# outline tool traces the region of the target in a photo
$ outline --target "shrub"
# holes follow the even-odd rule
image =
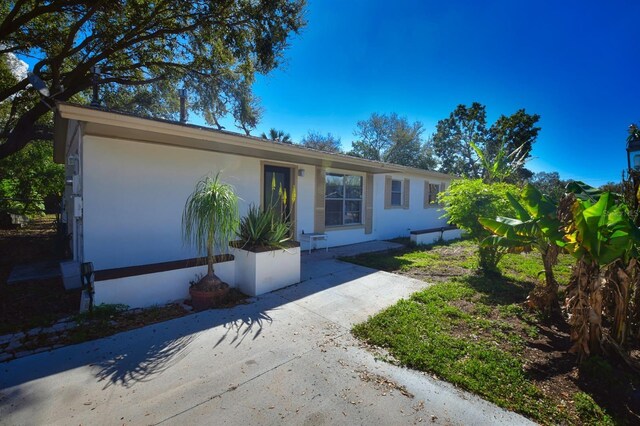
[[[494,217],[499,216],[512,217],[515,213],[507,197],[507,192],[518,193],[519,189],[515,185],[504,183],[485,184],[481,179],[460,179],[452,182],[451,186],[444,192],[439,194],[438,201],[444,205],[444,209],[450,222],[454,223],[460,228],[466,231],[470,236],[479,243],[491,233],[478,222],[479,217]],[[483,270],[494,271],[503,253],[496,247],[479,247],[479,265]]]

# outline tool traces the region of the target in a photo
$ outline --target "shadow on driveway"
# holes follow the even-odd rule
[[[15,400],[17,389],[10,389],[38,379],[58,374],[69,370],[88,367],[99,381],[106,381],[104,388],[114,385],[130,387],[136,383],[150,381],[189,354],[200,333],[215,327],[223,326],[226,330],[210,351],[220,350],[225,343],[236,348],[259,337],[266,328],[275,325],[271,313],[283,305],[310,295],[333,289],[353,280],[367,276],[378,271],[330,259],[320,259],[312,265],[315,277],[278,291],[256,298],[254,302],[227,309],[211,310],[125,332],[109,337],[20,358],[0,365],[0,408],[5,409]]]

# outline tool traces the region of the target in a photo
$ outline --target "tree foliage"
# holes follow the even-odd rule
[[[50,141],[36,140],[25,149],[6,158],[0,159],[0,213],[8,213],[28,215],[43,213],[45,209],[45,201],[57,202],[60,198],[64,187],[64,166],[53,163],[53,147]],[[18,83],[15,59],[11,60],[10,55],[3,55],[0,59],[0,83],[4,86]],[[0,120],[7,117],[11,114],[11,105],[6,102],[0,104]]]
[[[565,192],[565,188],[569,182],[569,181],[561,179],[558,172],[537,172],[530,179],[530,183],[534,185],[539,191],[557,201],[561,199]]]
[[[330,132],[326,135],[322,135],[321,133],[314,131],[309,131],[303,138],[300,145],[317,150],[338,153],[342,152],[341,143],[340,138],[336,138]]]
[[[524,109],[520,109],[510,116],[501,115],[489,129],[486,145],[487,151],[492,159],[496,157],[503,146],[507,153],[520,152],[524,157],[524,161],[528,158],[541,128],[536,126],[541,116],[534,114],[527,114]],[[516,167],[514,173],[514,177],[516,181],[524,181],[530,178],[533,173],[524,167],[524,162]]]
[[[474,102],[470,106],[458,105],[448,118],[440,120],[436,126],[436,131],[433,137],[433,148],[439,164],[439,171],[472,178],[480,178],[486,175],[485,167],[470,142],[475,144],[485,155],[486,164],[494,164],[502,148],[507,153],[520,152],[524,160],[530,157],[530,152],[539,132],[540,128],[535,126],[540,117],[536,114],[531,115],[526,113],[523,108],[510,116],[501,115],[491,127],[487,128],[486,109],[484,105]],[[515,166],[514,181],[525,179],[532,174],[521,165]]]
[[[67,101],[89,89],[92,83],[92,67],[99,64],[102,72],[99,78],[103,98],[111,106],[136,106],[136,113],[146,113],[153,116],[174,116],[178,110],[174,93],[181,84],[189,91],[191,109],[203,114],[209,123],[219,126],[218,118],[231,113],[246,134],[252,129],[259,118],[256,99],[250,91],[256,73],[267,73],[280,65],[291,34],[296,33],[304,26],[304,0],[245,1],[241,0],[164,0],[145,2],[124,0],[96,1],[63,0],[51,1],[20,0],[0,2],[0,55],[11,53],[35,58],[34,73],[42,78],[49,89],[53,100]],[[9,113],[0,124],[0,159],[21,149],[29,142],[40,137],[38,123],[46,124],[49,108],[29,86],[27,78],[14,83],[0,82],[0,104],[9,104]]]
[[[44,212],[45,202],[50,199],[57,202],[61,197],[64,186],[64,166],[53,163],[53,148],[50,141],[36,141],[19,152],[0,161],[0,213],[8,213],[30,215]]]
[[[426,156],[427,152],[422,150],[423,144],[421,137],[424,131],[422,122],[417,121],[411,124],[406,117],[401,117],[394,113],[387,115],[374,113],[366,120],[357,122],[357,128],[354,133],[357,139],[352,145],[352,150],[349,154],[357,157],[415,167],[419,167],[426,163],[420,161],[422,154]]]
[[[278,130],[274,128],[271,128],[268,134],[262,132],[261,136],[263,139],[267,139],[278,142],[289,144],[293,143],[292,142],[290,134],[282,130]]]
[[[515,212],[507,196],[508,192],[515,193],[519,190],[513,184],[501,183],[486,184],[480,179],[459,179],[453,181],[446,191],[438,195],[438,201],[443,204],[446,215],[449,220],[468,233],[470,237],[479,243],[492,234],[479,223],[479,217],[487,217],[494,218],[498,216],[513,217]],[[496,247],[479,245],[479,263],[481,268],[489,271],[495,270],[503,252]]]

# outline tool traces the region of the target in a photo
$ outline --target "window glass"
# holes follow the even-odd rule
[[[394,206],[401,206],[402,204],[402,181],[398,180],[392,180],[391,185],[391,205]]]
[[[344,176],[345,188],[345,198],[349,198],[362,199],[362,176]]]
[[[343,201],[341,200],[327,199],[325,205],[325,225],[330,226],[342,225],[343,215]]]
[[[361,223],[362,201],[358,200],[346,200],[345,203],[345,209],[344,224],[357,224]]]
[[[342,175],[330,174],[326,174],[326,188],[325,197],[335,199],[342,199],[344,194],[344,180]]]
[[[429,184],[429,202],[430,204],[435,203],[437,203],[437,196],[439,192],[440,189],[440,185],[436,184]]]
[[[362,224],[362,208],[363,180],[362,176],[344,175],[330,173],[326,174],[325,217],[325,226],[337,226],[351,224]]]

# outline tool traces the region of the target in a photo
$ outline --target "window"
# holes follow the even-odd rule
[[[327,173],[325,180],[325,226],[338,226],[362,223],[362,210],[363,182],[361,176],[357,176]]]
[[[402,181],[398,180],[392,180],[391,185],[391,205],[394,206],[402,206]]]
[[[433,204],[437,203],[437,196],[439,192],[440,188],[440,185],[436,184],[429,184],[429,191],[428,202],[429,204]]]
[[[410,201],[410,179],[395,179],[390,175],[385,176],[384,191],[384,209],[398,209],[396,208],[408,209]]]

